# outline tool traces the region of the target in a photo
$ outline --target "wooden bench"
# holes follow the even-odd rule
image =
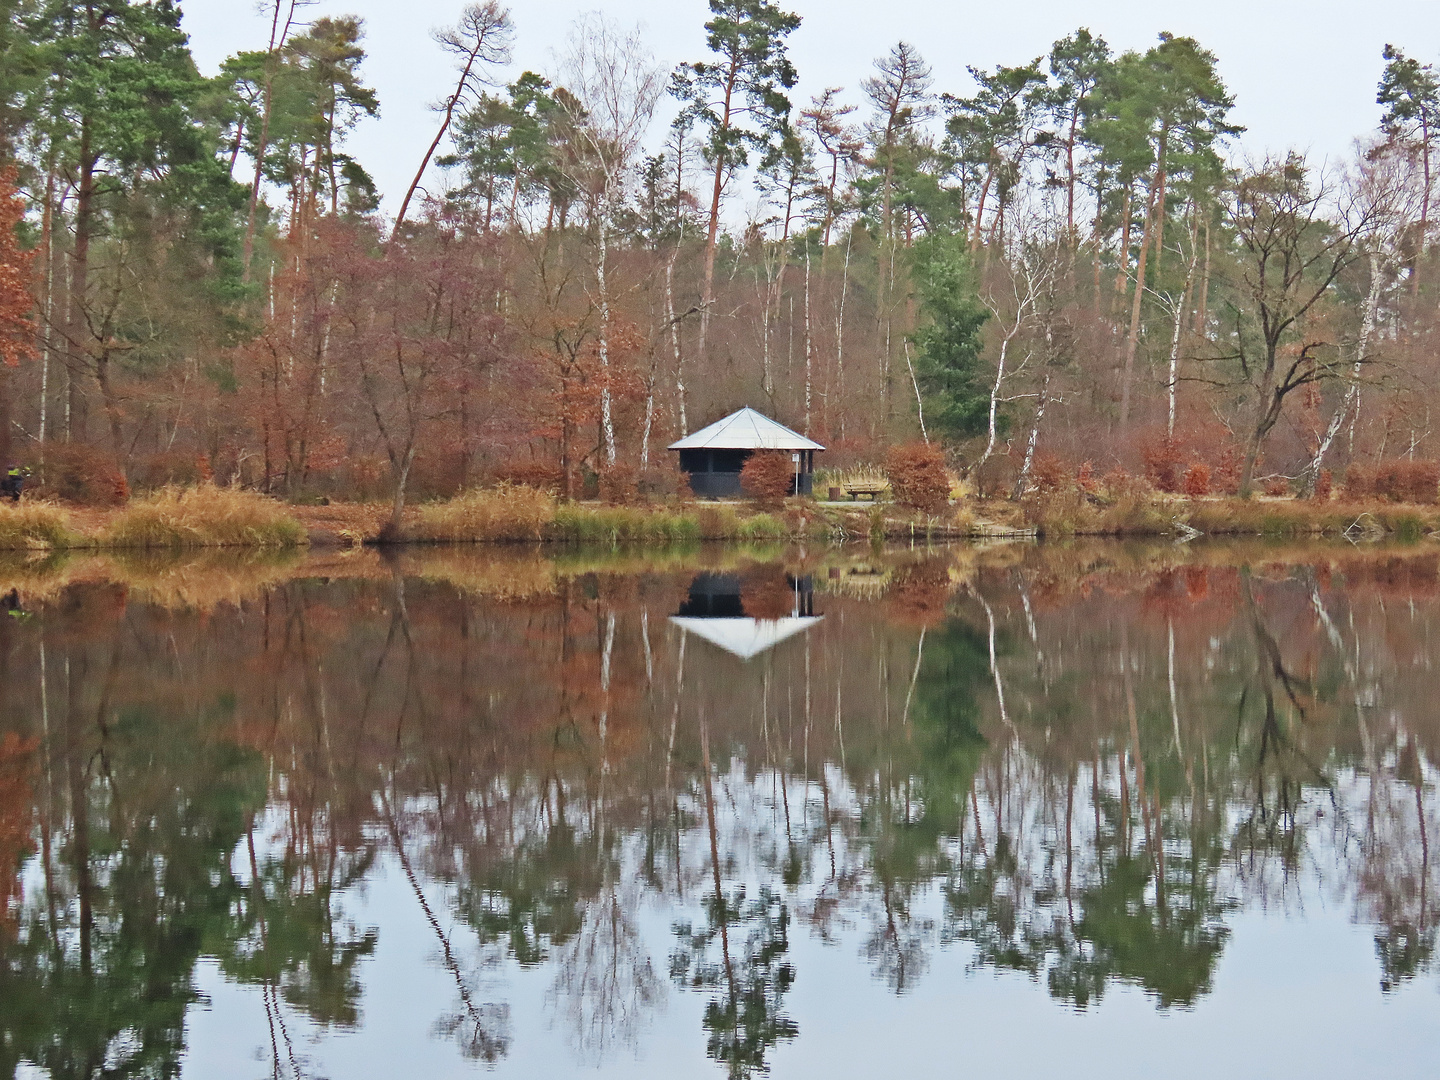
[[[853,501],[863,496],[867,497],[872,501],[877,500],[887,489],[886,482],[877,480],[845,482],[837,488]]]

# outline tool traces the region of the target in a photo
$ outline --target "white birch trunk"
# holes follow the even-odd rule
[[[615,437],[610,382],[609,332],[610,310],[607,278],[609,186],[608,177],[600,202],[598,256],[596,271],[601,313],[598,345],[602,376],[601,399],[602,427],[606,466],[613,467],[616,461]]]
[[[998,405],[1001,388],[1004,379],[1008,349],[1010,338],[1006,336],[1001,343],[996,376],[990,395],[988,418],[988,438],[986,448],[972,468],[972,472],[977,470],[992,456],[997,438],[997,421]]]
[[[813,357],[811,327],[810,281],[811,273],[811,255],[807,241],[804,287],[804,341],[805,363],[804,408],[804,432],[808,436],[811,430],[813,384]]]
[[[665,295],[667,318],[670,327],[671,341],[675,362],[675,380],[678,408],[680,432],[682,437],[688,434],[688,423],[686,405],[686,392],[683,374],[683,362],[678,321],[675,314],[673,292],[673,274],[679,251],[678,244],[666,268]]]
[[[1028,486],[1028,479],[1032,471],[1038,440],[1038,435],[1048,403],[1048,388],[1051,378],[1051,370],[1047,367],[1038,399],[1036,412],[1028,437],[1022,468],[1017,478],[1013,497],[1018,500],[1025,492]]]
[[[1370,257],[1370,285],[1363,311],[1361,328],[1352,369],[1352,380],[1341,403],[1335,410],[1310,462],[1303,475],[1300,487],[1302,496],[1309,497],[1313,495],[1327,453],[1332,445],[1347,414],[1358,414],[1359,396],[1359,378],[1370,339],[1373,334],[1377,314],[1381,278],[1378,254],[1371,252]],[[1351,441],[1353,450],[1353,420],[1352,416]]]

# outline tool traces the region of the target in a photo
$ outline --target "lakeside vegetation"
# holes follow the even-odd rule
[[[706,542],[760,543],[794,541],[839,545],[855,542],[938,541],[1030,536],[1050,540],[1078,537],[1155,537],[1232,536],[1418,540],[1440,536],[1440,505],[1382,500],[1200,497],[1169,494],[1134,485],[1121,492],[1089,492],[1077,487],[1035,494],[1023,500],[966,498],[923,509],[890,501],[859,504],[791,499],[775,504],[670,501],[638,505],[563,502],[547,492],[512,484],[412,506],[396,531],[383,504],[289,505],[250,490],[203,485],[191,488],[168,487],[104,512],[41,499],[0,505],[0,550],[34,552],[84,550],[291,549],[311,545],[319,547],[561,544],[600,547],[681,547]]]

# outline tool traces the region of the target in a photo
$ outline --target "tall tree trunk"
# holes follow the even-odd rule
[[[842,286],[836,319],[836,358],[837,390],[839,401],[840,429],[840,438],[845,438],[845,419],[848,411],[845,402],[844,334],[845,324],[845,309],[848,290],[848,274],[853,236],[853,228],[847,239],[844,260],[842,266]]]
[[[611,366],[609,344],[610,318],[610,302],[607,274],[608,242],[609,184],[608,177],[602,195],[599,219],[599,247],[596,272],[600,304],[600,322],[598,346],[601,369],[601,414],[604,458],[607,468],[616,465],[615,432],[613,418],[611,385]]]
[[[1313,497],[1324,460],[1348,414],[1358,405],[1359,389],[1359,378],[1375,325],[1381,288],[1381,278],[1378,254],[1373,251],[1369,254],[1370,272],[1370,285],[1364,305],[1361,326],[1353,364],[1351,381],[1340,404],[1335,409],[1310,461],[1302,474],[1299,487],[1301,496],[1305,498]]]
[[[989,398],[988,425],[988,437],[985,449],[980,457],[971,468],[972,473],[977,471],[993,453],[997,439],[997,421],[1000,392],[1006,372],[1007,353],[1011,338],[1007,337],[1002,340],[998,361],[996,377]]]
[[[1177,410],[1178,366],[1182,326],[1189,307],[1198,261],[1198,207],[1191,234],[1191,252],[1180,303],[1173,313],[1174,322],[1169,356],[1167,434],[1167,439],[1174,440]]]
[[[1012,497],[1017,500],[1025,494],[1033,466],[1038,440],[1038,435],[1049,400],[1048,391],[1052,375],[1051,368],[1047,365],[1037,403],[1037,408],[1028,437],[1022,467],[1016,481]]]
[[[804,432],[808,438],[811,432],[813,380],[813,354],[811,330],[811,255],[807,239],[804,285],[804,343],[805,365],[804,390]]]
[[[1159,187],[1159,183],[1151,185],[1143,233],[1138,257],[1129,331],[1126,343],[1122,380],[1120,427],[1122,432],[1128,431],[1133,382],[1133,373],[1139,334],[1146,275],[1147,261],[1152,234],[1156,201]]]
[[[75,236],[71,264],[70,287],[70,309],[67,334],[69,341],[67,416],[71,422],[67,424],[67,442],[71,435],[71,424],[79,427],[82,440],[85,434],[85,414],[80,375],[87,367],[88,355],[86,344],[91,336],[87,325],[88,264],[94,221],[95,170],[97,163],[92,153],[90,121],[88,115],[82,119],[79,155],[79,177],[76,191]]]
[[[716,158],[704,256],[704,273],[701,312],[699,348],[702,361],[706,358],[709,324],[714,298],[713,284],[721,198],[723,192],[725,160],[723,153]],[[735,86],[739,73],[738,61],[732,61],[728,75],[723,103],[719,134],[722,144],[730,131],[732,103]]]
[[[395,472],[395,488],[387,531],[391,539],[398,539],[405,506],[408,486],[408,479],[415,456],[416,450],[412,439],[411,445],[406,450],[399,463],[399,468]]]
[[[289,0],[288,11],[283,29],[280,25],[280,14],[286,0],[274,0],[271,31],[266,63],[261,130],[256,149],[255,173],[249,197],[242,255],[242,281],[249,283],[258,203],[263,176],[263,163],[267,152],[270,123],[272,111],[273,83],[279,51],[283,47],[293,21],[297,0]]]
[[[688,434],[688,424],[686,394],[683,371],[683,357],[679,321],[675,313],[673,285],[673,274],[680,250],[680,246],[678,242],[666,269],[665,288],[666,308],[675,363],[674,373],[680,431],[682,437]]]

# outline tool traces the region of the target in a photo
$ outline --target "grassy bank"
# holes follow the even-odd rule
[[[540,541],[588,544],[679,544],[722,540],[755,541],[806,537],[819,517],[812,509],[807,515],[804,505],[793,505],[774,513],[725,504],[693,504],[618,506],[559,502],[548,494],[518,485],[471,491],[447,501],[418,506],[401,531],[405,541],[424,543],[480,543]]]
[[[295,548],[308,542],[305,526],[280,502],[251,491],[203,485],[189,488],[168,488],[133,500],[116,511],[105,513],[73,509],[54,502],[24,502],[17,506],[0,506],[0,550],[59,551],[75,549],[194,549],[231,547],[257,549]]]
[[[1093,536],[1132,537],[1203,534],[1208,536],[1286,538],[1311,537],[1377,538],[1384,535],[1414,541],[1440,530],[1440,506],[1396,503],[1380,500],[1306,500],[1258,497],[1247,500],[1233,497],[1191,499],[1152,493],[1109,500],[1093,500],[1072,495],[1014,503],[981,504],[976,512],[1015,527],[1029,527],[1042,537]]]
[[[1074,492],[1023,500],[969,500],[929,516],[888,503],[836,505],[795,499],[769,509],[741,503],[678,502],[631,506],[560,502],[547,493],[523,486],[500,486],[410,508],[399,535],[403,542],[419,544],[553,543],[598,546],[684,546],[706,541],[750,543],[885,541],[918,542],[1018,536],[1174,537],[1195,535],[1279,538],[1326,537],[1419,539],[1440,532],[1440,506],[1380,501],[1210,498],[1190,499],[1146,491],[1105,499]],[[256,492],[202,485],[164,489],[105,512],[40,501],[0,505],[0,549],[35,552],[93,549],[176,550],[222,548],[281,550],[307,545],[352,547],[378,541],[389,510],[378,503],[291,507]]]

